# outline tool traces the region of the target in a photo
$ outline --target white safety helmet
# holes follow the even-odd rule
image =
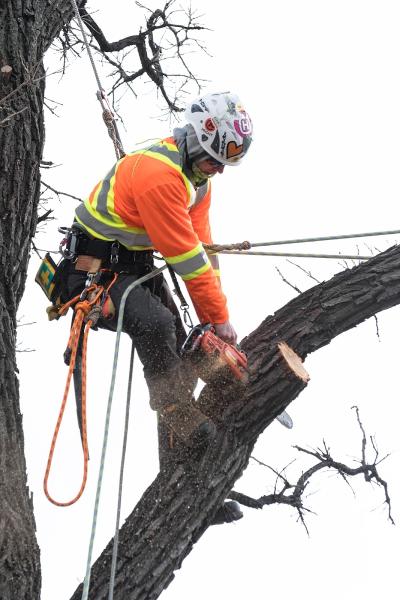
[[[252,140],[253,129],[251,120],[241,103],[237,95],[227,92],[206,94],[190,103],[186,109],[185,116],[188,122],[193,126],[200,144],[207,154],[224,165],[238,165],[247,152]]]

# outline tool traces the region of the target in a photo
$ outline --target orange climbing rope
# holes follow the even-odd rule
[[[75,297],[58,309],[59,316],[65,315],[70,307],[74,306],[75,317],[72,324],[66,352],[70,353],[69,367],[64,394],[56,424],[50,448],[43,484],[45,494],[48,500],[56,506],[65,507],[72,505],[81,497],[86,486],[88,469],[88,456],[89,458],[87,435],[86,400],[86,374],[87,360],[86,362],[88,335],[91,327],[96,324],[101,314],[104,301],[111,287],[115,282],[118,276],[115,272],[113,279],[106,288],[95,283],[85,288],[84,293]],[[59,502],[52,497],[48,489],[48,482],[57,439],[64,414],[69,392],[71,380],[75,367],[79,343],[83,325],[84,327],[82,349],[82,390],[81,409],[82,431],[83,465],[83,473],[81,485],[77,495],[67,502]]]

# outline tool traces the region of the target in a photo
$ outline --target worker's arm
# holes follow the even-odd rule
[[[226,299],[220,287],[210,262],[194,229],[187,206],[187,194],[182,179],[178,173],[170,171],[162,174],[162,178],[155,179],[153,185],[147,185],[144,190],[134,189],[133,191],[137,208],[146,230],[155,248],[160,252],[175,271],[184,280],[200,321],[204,323],[222,324],[229,321]]]
[[[209,245],[213,244],[211,229],[209,219],[209,212],[211,201],[211,181],[207,181],[207,190],[203,198],[189,210],[189,212],[193,227],[199,238],[202,243]],[[220,278],[220,269],[218,255],[214,254],[215,255],[209,255],[210,262],[217,277]]]

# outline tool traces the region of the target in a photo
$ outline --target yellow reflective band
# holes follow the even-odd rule
[[[122,220],[117,214],[115,221],[113,218],[114,215],[106,216],[99,212],[93,209],[88,200],[84,201],[84,206],[89,213],[95,220],[104,224],[110,227],[118,229],[122,229],[128,233],[141,234],[147,235],[146,229],[127,225]],[[99,235],[96,231],[95,237],[99,237]],[[87,229],[88,228],[86,224],[82,223]],[[106,237],[101,239],[107,239]]]
[[[89,205],[95,210],[97,207],[97,203],[98,197],[100,193],[102,186],[102,185],[103,182],[101,180],[97,186],[97,187],[93,197],[93,202]],[[88,200],[87,201],[88,203]]]
[[[171,257],[165,257],[165,259],[169,264],[173,265],[182,262],[192,258],[198,254],[202,253],[203,252],[203,248],[202,244],[198,244],[196,247],[189,251],[180,255],[178,255]]]
[[[112,241],[111,239],[104,236],[99,233],[91,228],[79,218],[77,214],[75,212],[75,219],[79,224],[83,226],[86,231],[87,231],[95,238],[101,239],[105,241]]]
[[[110,187],[107,196],[106,203],[107,211],[110,215],[114,223],[118,226],[125,225],[120,217],[115,213],[114,198],[114,190],[115,180],[117,169],[116,167],[113,175],[110,180]]]
[[[173,162],[171,159],[160,153],[155,150],[143,149],[145,150],[139,150],[134,154],[139,154],[149,156],[166,164],[171,167],[181,175],[185,185],[187,193],[188,199],[188,205],[190,205],[195,192],[194,188],[190,181],[187,177],[183,172],[181,167]],[[162,144],[167,147],[167,149],[179,155],[178,149],[173,144],[167,143]]]
[[[177,171],[180,172],[181,170],[171,159],[155,151],[148,150],[144,150],[142,151],[138,151],[137,154],[141,154],[152,157],[153,158],[162,162],[163,162]]]
[[[184,281],[188,281],[193,279],[199,276],[207,271],[211,268],[211,264],[209,262],[202,267],[196,270],[189,274],[181,276]]]

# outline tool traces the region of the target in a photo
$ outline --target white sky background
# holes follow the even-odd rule
[[[397,2],[339,1],[234,2],[202,0],[203,22],[214,30],[203,36],[212,55],[192,55],[194,71],[209,81],[209,91],[233,90],[240,95],[254,122],[254,143],[244,164],[214,178],[213,229],[216,242],[262,241],[398,228],[400,107],[400,7]],[[307,505],[318,514],[308,516],[309,538],[290,508],[276,505],[260,511],[244,509],[245,517],[239,523],[208,529],[162,597],[166,600],[249,597],[313,600],[353,599],[398,598],[397,551],[400,540],[399,529],[388,522],[382,490],[352,479],[356,498],[342,480],[327,473],[312,480]],[[89,482],[83,498],[74,507],[62,509],[49,504],[41,491],[44,469],[66,377],[62,356],[68,337],[69,319],[47,323],[44,295],[32,281],[40,260],[32,255],[30,279],[20,313],[23,322],[36,322],[20,329],[20,347],[36,349],[19,357],[29,485],[33,493],[43,568],[43,600],[67,600],[84,575],[115,336],[105,332],[92,333],[89,342]],[[400,519],[398,335],[400,311],[396,308],[379,315],[380,341],[373,318],[305,360],[312,382],[288,409],[296,425],[291,432],[274,423],[260,438],[253,455],[279,469],[298,457],[288,472],[294,480],[310,463],[297,456],[292,444],[316,447],[324,437],[338,461],[360,456],[360,436],[351,406],[358,404],[367,432],[375,436],[382,455],[391,452],[391,457],[381,465],[381,475],[389,481],[395,521]],[[95,96],[95,84],[86,58],[74,59],[63,80],[56,75],[48,80],[47,97],[62,103],[58,119],[48,114],[46,158],[62,166],[44,174],[45,182],[83,198],[114,163],[113,148],[107,136]],[[228,297],[232,320],[241,338],[296,294],[280,279],[275,266],[304,291],[314,282],[283,259],[222,257],[223,286]],[[122,516],[126,518],[157,471],[156,418],[150,409],[140,365],[136,368]],[[124,339],[95,549],[96,556],[113,535],[129,348],[129,341]],[[74,495],[80,484],[81,454],[72,395],[51,476],[50,488],[60,500]],[[139,86],[140,99],[127,96],[122,111],[128,131],[121,131],[126,151],[145,139],[169,135],[169,123],[157,121],[158,106],[148,84]],[[98,18],[111,40],[136,32],[139,22],[137,9],[129,2],[107,3],[95,3],[102,11]],[[274,481],[266,470],[252,462],[235,489],[256,496],[272,492]],[[59,241],[58,226],[71,224],[75,202],[65,199],[55,207],[57,220],[36,241],[40,248],[56,249]],[[324,281],[343,268],[339,262],[298,259],[298,263]],[[297,246],[298,251],[357,252],[357,243],[331,243]],[[394,238],[380,238],[358,243],[361,255],[390,246]]]

